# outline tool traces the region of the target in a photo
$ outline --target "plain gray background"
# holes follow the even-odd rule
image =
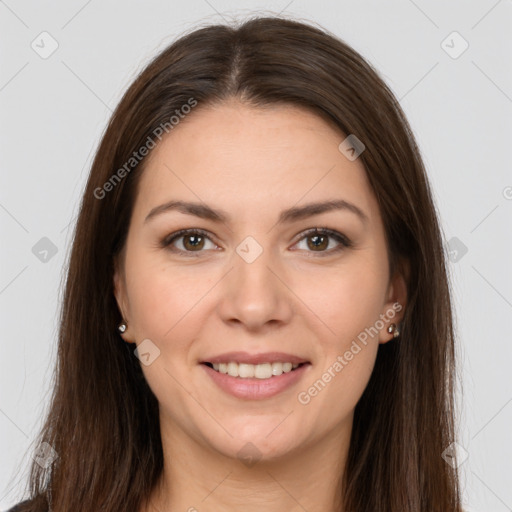
[[[453,1],[398,0],[388,1],[258,1],[208,0],[125,2],[81,0],[47,2],[0,0],[0,127],[1,161],[0,219],[2,243],[0,281],[1,326],[0,421],[0,509],[5,509],[20,499],[33,440],[41,424],[48,401],[55,354],[61,283],[78,205],[93,156],[110,114],[125,90],[149,59],[187,30],[202,24],[242,19],[251,13],[281,14],[315,22],[342,38],[372,63],[398,97],[416,135],[434,191],[446,240],[457,318],[462,396],[460,411],[462,453],[468,456],[460,466],[467,512],[512,512],[512,402],[511,359],[512,281],[511,262],[512,177],[510,153],[512,129],[512,80],[511,53],[512,4],[511,0]],[[57,253],[41,251],[50,246],[47,237]]]

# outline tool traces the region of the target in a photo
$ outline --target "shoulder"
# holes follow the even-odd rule
[[[24,512],[22,511],[26,508],[24,507],[30,503],[29,499],[25,501],[23,501],[17,504],[13,507],[7,510],[6,512]]]

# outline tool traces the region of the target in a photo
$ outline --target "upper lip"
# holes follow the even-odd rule
[[[256,364],[280,362],[290,362],[293,364],[297,364],[309,362],[308,360],[298,356],[281,352],[269,352],[254,354],[241,351],[235,351],[209,357],[201,361],[201,363],[226,363],[233,362],[257,365]]]

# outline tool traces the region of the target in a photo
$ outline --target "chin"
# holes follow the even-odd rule
[[[237,427],[231,426],[226,427],[233,437],[227,435],[222,437],[222,439],[209,439],[208,441],[215,450],[230,458],[235,458],[248,465],[257,460],[264,461],[271,461],[291,454],[302,444],[300,435],[295,431],[291,432],[289,424],[287,429],[278,426],[283,420],[282,416],[279,421],[272,420],[268,419],[264,420],[248,422],[244,426],[238,425]]]

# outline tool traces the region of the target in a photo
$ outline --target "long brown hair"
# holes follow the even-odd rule
[[[342,40],[314,25],[278,17],[254,17],[237,26],[212,25],[187,33],[159,54],[139,75],[123,96],[109,123],[92,164],[76,226],[62,304],[54,387],[48,415],[37,442],[50,445],[59,456],[45,469],[34,461],[30,473],[29,500],[24,511],[46,512],[50,499],[52,512],[138,510],[149,496],[163,468],[157,401],[144,378],[139,362],[115,330],[121,318],[113,293],[113,260],[124,246],[139,179],[146,161],[126,163],[160,128],[173,129],[169,119],[192,99],[201,107],[235,97],[257,108],[284,103],[311,109],[345,134],[353,134],[366,145],[360,157],[381,210],[392,271],[407,268],[407,302],[399,341],[380,345],[371,380],[356,407],[352,437],[344,477],[339,477],[344,512],[448,512],[461,510],[457,472],[441,455],[454,440],[454,348],[453,315],[442,235],[426,172],[412,132],[396,98],[370,64]]]

